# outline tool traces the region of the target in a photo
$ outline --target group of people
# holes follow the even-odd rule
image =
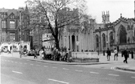
[[[123,56],[124,58],[123,62],[126,63],[128,63],[128,61],[127,61],[129,57],[130,52],[131,54],[132,59],[133,57],[133,52],[131,52],[126,49],[122,50],[124,51],[121,51],[122,58]],[[119,53],[116,47],[114,50],[114,60],[117,61],[118,61],[118,53]],[[107,61],[110,61],[111,52],[112,51],[108,48],[106,52],[107,56]]]
[[[66,50],[67,49],[62,49],[50,48],[52,49],[41,48],[39,51],[33,50],[34,54],[34,59],[37,58],[37,54],[36,54],[37,52],[39,56],[42,60],[46,59],[58,61],[64,61],[71,62],[72,60],[71,50],[70,49]]]

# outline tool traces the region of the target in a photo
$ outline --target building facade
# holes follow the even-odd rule
[[[18,32],[19,19],[19,15],[17,10],[15,9],[6,9],[2,8],[1,10],[0,8],[0,21],[1,27],[0,25],[1,30],[0,28],[1,32],[0,40],[2,44],[3,41],[4,42],[8,42],[19,41]]]
[[[135,28],[135,19],[133,18],[126,18],[122,17],[122,13],[120,16],[120,18],[117,18],[119,19],[113,22],[103,22],[103,24],[97,24],[97,27],[96,25],[94,33],[95,41],[95,50],[98,51],[102,51],[107,49],[108,48],[112,50],[115,48],[117,48],[119,50],[126,49],[130,49],[134,50],[135,48],[135,33],[134,35],[135,31],[134,32]],[[103,16],[102,19],[104,19]]]
[[[67,49],[67,50],[69,49],[74,52],[83,52],[94,51],[94,36],[93,32],[94,30],[95,20],[86,15],[82,16],[82,18],[76,19],[76,21],[72,23],[71,24],[64,27],[63,30],[63,31],[60,37],[60,47],[63,47]],[[73,13],[72,15],[73,12],[76,16],[77,15],[79,14],[77,9],[73,9],[75,10],[68,10],[65,12],[70,12],[69,16],[70,14],[72,17]]]
[[[20,8],[18,9],[19,15],[19,29],[18,33],[19,31],[20,41],[29,42],[31,38],[30,37],[30,33],[31,29],[29,25],[30,25],[30,17],[29,10],[27,6],[27,4],[25,8]]]

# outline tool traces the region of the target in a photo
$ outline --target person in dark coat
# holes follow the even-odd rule
[[[127,62],[129,55],[129,54],[127,50],[125,49],[123,52],[124,57],[124,61],[122,62],[127,63],[129,62]]]
[[[106,52],[107,54],[107,61],[110,61],[111,52],[109,48],[108,48]]]
[[[132,51],[131,51],[131,56],[132,60],[134,57],[133,54],[134,56],[134,52]]]

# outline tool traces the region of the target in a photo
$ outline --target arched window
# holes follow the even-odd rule
[[[96,35],[96,48],[100,47],[99,46],[99,37],[100,36]]]
[[[124,44],[127,43],[127,35],[126,30],[124,26],[120,26],[119,39],[120,44]]]
[[[114,32],[110,32],[110,46],[112,46],[114,42],[113,33]]]
[[[106,47],[106,40],[104,32],[102,35],[102,40],[103,38],[102,42],[103,40],[103,47]]]

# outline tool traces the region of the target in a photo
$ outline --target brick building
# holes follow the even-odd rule
[[[13,41],[11,42],[15,41],[19,41],[18,33],[19,19],[19,12],[15,9],[6,9],[2,8],[1,10],[0,8],[0,33],[1,31],[0,36],[0,41],[3,42],[8,42]]]

